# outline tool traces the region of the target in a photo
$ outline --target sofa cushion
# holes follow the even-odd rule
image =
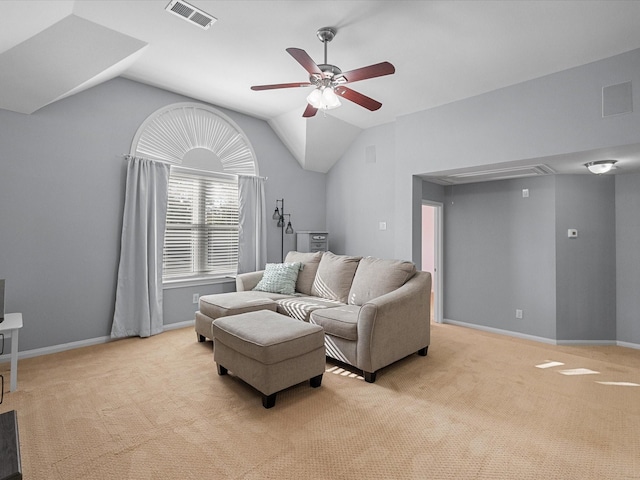
[[[320,327],[300,322],[271,311],[261,311],[248,313],[231,317],[224,317],[214,320],[212,327],[213,337],[235,351],[254,359],[263,364],[274,364],[296,357],[323,347],[325,341]]]
[[[302,266],[301,262],[295,262],[291,263],[283,263],[277,264],[267,263],[264,273],[262,278],[253,290],[267,292],[291,295],[295,294],[295,287],[298,274]]]
[[[346,303],[353,279],[361,257],[341,255],[336,255],[331,252],[325,252],[321,258],[311,291],[312,295],[341,302]]]
[[[332,308],[313,311],[310,317],[310,323],[323,327],[325,334],[331,335],[353,341],[357,341],[357,324],[358,314],[361,307],[353,305],[344,305],[344,306]]]
[[[276,311],[276,305],[271,297],[269,299],[269,294],[260,292],[228,292],[230,293],[214,294],[201,296],[199,300],[199,309],[201,313],[213,319],[225,316],[234,315],[251,311],[266,309]],[[282,299],[282,295],[271,294],[271,296]]]
[[[297,262],[302,262],[302,269],[298,274],[295,288],[297,292],[307,295],[311,295],[312,284],[313,284],[323,252],[312,252],[306,253],[294,251],[289,251],[284,261],[288,263]]]
[[[353,305],[361,305],[373,299],[393,291],[402,286],[408,280],[415,275],[416,269],[415,265],[411,262],[398,260],[385,260],[372,257],[366,257],[361,259],[355,274],[348,297],[348,304]]]
[[[290,297],[276,301],[277,312],[302,321],[308,322],[311,312],[320,309],[324,309],[339,306],[343,306],[346,304],[333,300],[329,300],[316,297]]]

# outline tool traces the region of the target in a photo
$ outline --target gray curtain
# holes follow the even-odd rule
[[[264,269],[266,261],[266,211],[264,185],[266,179],[255,176],[242,176],[238,176],[239,213],[239,240],[238,273],[245,273]]]
[[[117,283],[115,310],[111,334],[112,338],[135,336],[146,337],[162,332],[163,328],[162,301],[162,258],[167,205],[167,199],[170,165],[139,158],[130,157],[128,162],[120,258]]]

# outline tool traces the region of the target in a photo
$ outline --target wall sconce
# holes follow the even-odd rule
[[[603,174],[609,172],[614,166],[618,162],[615,160],[602,160],[600,161],[589,162],[585,164],[585,165],[591,173],[598,174]]]
[[[284,262],[284,234],[293,234],[294,232],[291,222],[291,214],[285,213],[284,206],[284,198],[276,201],[276,208],[272,217],[273,220],[278,220],[277,226],[281,228],[281,261]],[[285,229],[285,216],[288,217],[288,222],[287,220]],[[278,206],[280,203],[280,209]]]

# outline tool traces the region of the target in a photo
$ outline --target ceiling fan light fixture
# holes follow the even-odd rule
[[[316,109],[327,110],[333,109],[341,106],[341,102],[332,87],[317,87],[307,97],[307,102]]]
[[[321,108],[323,95],[322,94],[321,88],[315,88],[306,98],[307,102],[315,108]]]
[[[323,90],[322,96],[322,100],[324,105],[320,108],[327,109],[331,109],[336,108],[341,106],[341,103],[333,88],[328,87]]]
[[[589,162],[585,164],[585,165],[591,173],[596,174],[603,174],[609,172],[614,166],[617,161],[615,160],[602,160],[600,161]]]
[[[327,44],[332,41],[337,32],[335,27],[323,27],[317,31],[317,35],[324,47],[324,63],[318,64],[311,58],[307,52],[299,48],[290,47],[285,50],[309,73],[309,82],[301,82],[250,86],[253,91],[302,87],[314,87],[312,92],[305,98],[308,104],[303,113],[302,118],[309,118],[315,116],[318,110],[330,110],[341,106],[341,97],[371,111],[376,111],[382,107],[381,103],[345,86],[348,83],[389,75],[395,73],[395,68],[390,62],[382,62],[359,68],[343,73],[339,67],[328,63],[327,56]]]

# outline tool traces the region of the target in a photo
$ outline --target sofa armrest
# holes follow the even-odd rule
[[[358,367],[368,372],[374,372],[429,345],[430,341],[430,317],[431,273],[419,271],[402,286],[392,292],[371,300],[363,305],[358,316],[358,343],[357,347]]]
[[[264,270],[260,270],[262,271],[250,272],[236,275],[236,291],[249,291],[254,289],[262,278]]]

